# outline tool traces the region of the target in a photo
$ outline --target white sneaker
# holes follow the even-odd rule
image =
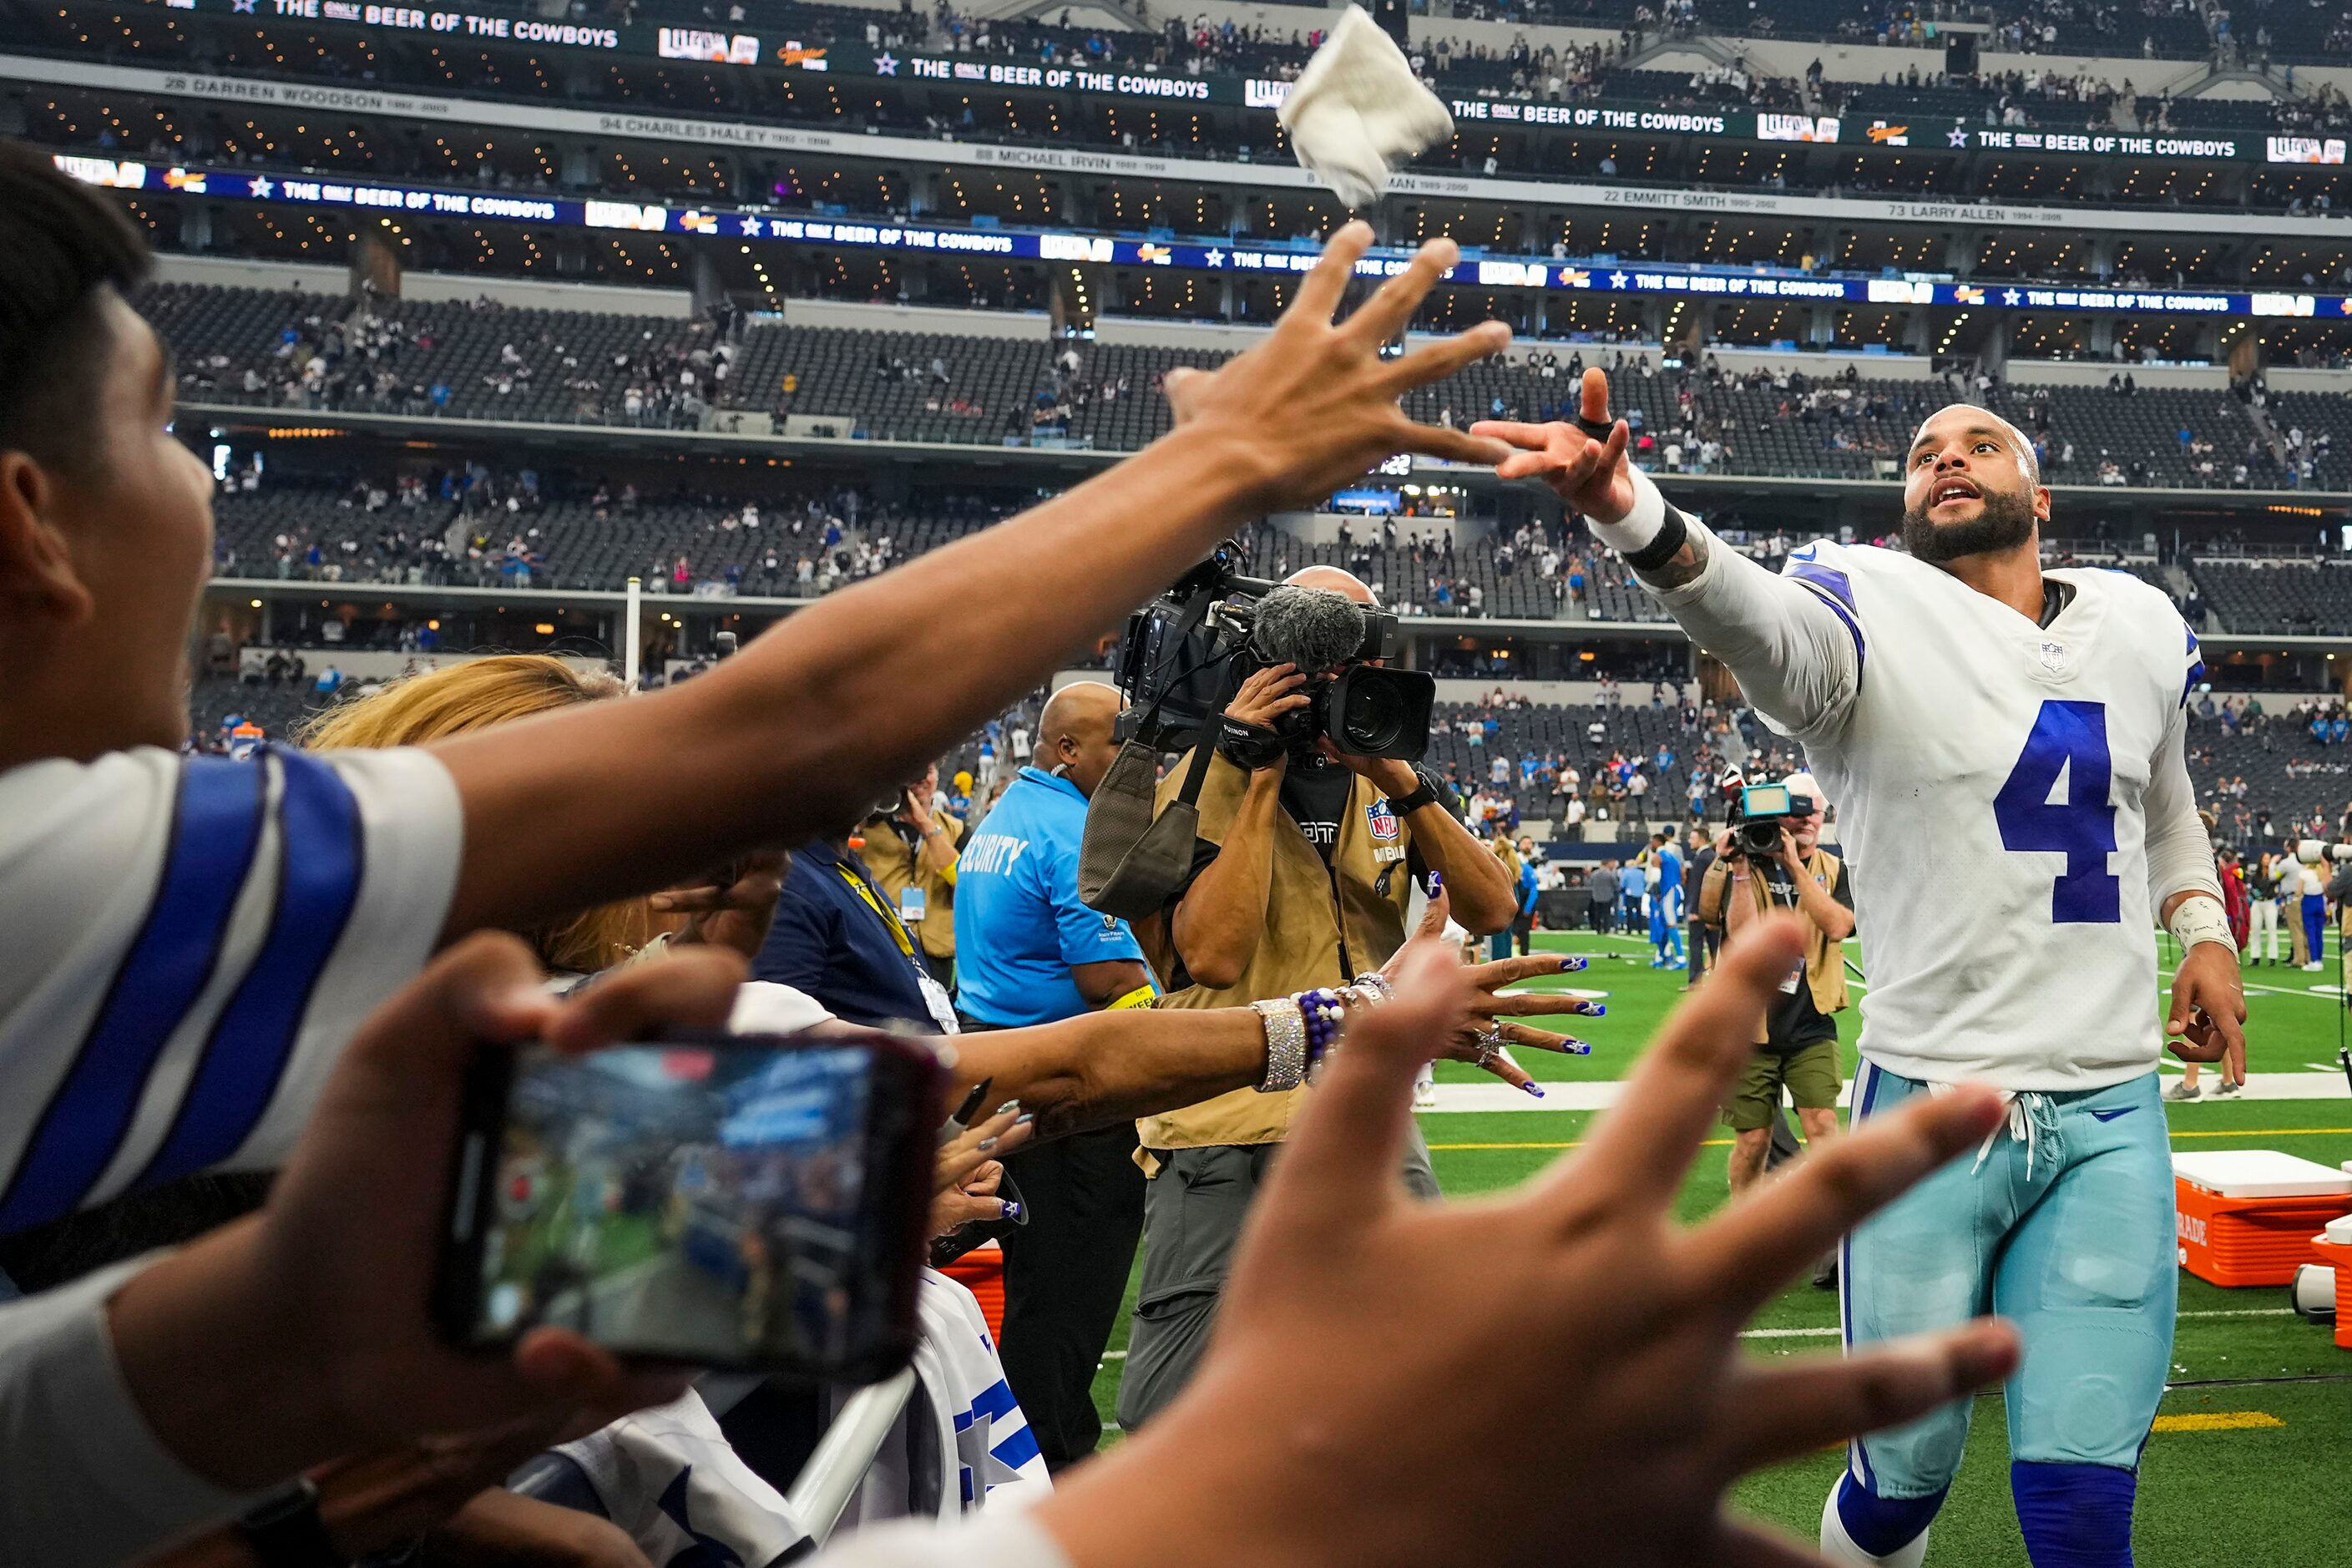
[[[1438,1103],[1433,1077],[1420,1077],[1414,1081],[1413,1104],[1416,1110],[1433,1110]]]
[[[2194,1100],[2200,1097],[2201,1088],[2183,1081],[2163,1091],[2162,1098],[2168,1101],[2179,1102]]]
[[[2215,1091],[2216,1098],[2234,1096],[2241,1092],[2242,1085],[2224,1079],[2218,1083]]]
[[[2322,973],[2326,967],[2323,962],[2310,962],[2302,966],[2305,973]]]

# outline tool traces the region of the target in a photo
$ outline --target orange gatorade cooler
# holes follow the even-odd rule
[[[2334,1336],[2337,1347],[2352,1351],[2352,1214],[2330,1222],[2324,1232],[2310,1240],[2317,1263],[2332,1270],[2334,1277],[2334,1298],[2336,1311]]]
[[[2232,1287],[2289,1284],[2297,1268],[2312,1261],[2312,1235],[2352,1210],[2352,1174],[2276,1151],[2228,1151],[2174,1155],[2179,1262],[2186,1270],[2215,1285]]]
[[[1005,1302],[1003,1254],[995,1239],[989,1239],[940,1270],[970,1289],[978,1301],[992,1336],[1001,1342]],[[2352,1200],[2347,1200],[2347,1208],[2352,1208]]]

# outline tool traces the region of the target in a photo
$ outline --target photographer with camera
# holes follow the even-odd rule
[[[1853,900],[1847,873],[1840,858],[1818,847],[1828,807],[1812,776],[1800,773],[1779,784],[1744,789],[1728,826],[1715,841],[1716,857],[1701,883],[1700,917],[1723,923],[1730,939],[1774,908],[1794,910],[1803,921],[1804,960],[1784,976],[1759,1029],[1756,1052],[1729,1104],[1727,1119],[1735,1134],[1727,1174],[1735,1195],[1753,1184],[1765,1169],[1784,1087],[1793,1101],[1807,1149],[1838,1136],[1835,1107],[1841,1085],[1835,1016],[1849,1005],[1842,942],[1854,931]]]
[[[1517,904],[1510,877],[1459,819],[1444,783],[1407,760],[1424,751],[1433,687],[1426,677],[1380,669],[1388,628],[1367,585],[1337,568],[1303,570],[1255,603],[1240,686],[1204,731],[1213,753],[1187,752],[1159,786],[1156,808],[1164,816],[1190,786],[1199,795],[1191,868],[1142,935],[1171,993],[1162,1005],[1212,1008],[1339,985],[1384,963],[1403,944],[1412,885],[1423,878],[1450,895],[1454,918],[1475,937],[1507,929]],[[1300,1094],[1240,1091],[1139,1123],[1147,1176],[1145,1255],[1118,1417],[1130,1431],[1158,1413],[1185,1384],[1197,1363],[1250,1203],[1297,1110]],[[1436,1195],[1425,1149],[1416,1132],[1405,1158],[1406,1182],[1419,1195]],[[1167,693],[1130,691],[1148,725]],[[1229,578],[1216,588],[1230,603],[1244,589]],[[1368,687],[1387,696],[1349,700]]]
[[[868,818],[862,854],[879,888],[893,903],[935,978],[952,990],[955,984],[956,941],[954,917],[958,855],[966,826],[948,806],[935,763],[901,793],[896,811]]]

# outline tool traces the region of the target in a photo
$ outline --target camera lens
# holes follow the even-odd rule
[[[1402,738],[1410,715],[1403,694],[1389,682],[1357,682],[1349,692],[1346,710],[1341,716],[1339,744],[1342,751],[1360,755],[1384,755]]]

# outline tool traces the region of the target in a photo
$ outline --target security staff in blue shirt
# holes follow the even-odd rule
[[[1122,700],[1112,686],[1087,681],[1064,687],[1046,703],[1039,723],[1039,766],[1024,767],[964,845],[958,862],[954,918],[959,969],[958,1005],[968,1029],[1045,1025],[1098,1008],[1150,1005],[1155,994],[1141,948],[1124,922],[1087,908],[1078,898],[1076,871],[1088,801],[1118,752],[1112,733]],[[1144,1189],[1131,1122],[1024,1149],[1003,1162],[1028,1205],[1028,1224],[999,1236],[1006,1258],[1006,1306],[1001,1350],[1007,1378],[1051,1470],[1061,1468],[1094,1452],[1102,1428],[1090,1388],[1121,1303],[1141,1228]]]

